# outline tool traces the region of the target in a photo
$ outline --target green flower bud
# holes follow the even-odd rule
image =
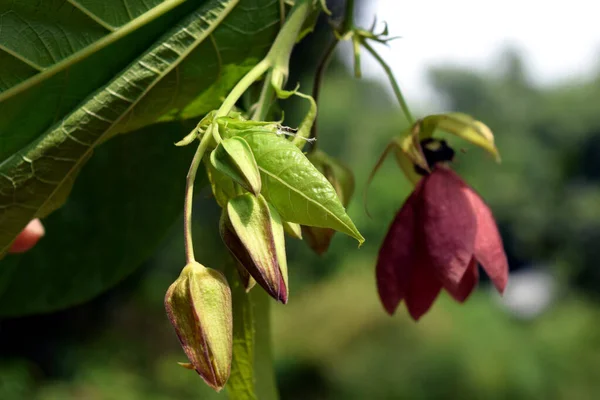
[[[351,170],[337,160],[329,156],[325,153],[318,149],[306,156],[313,164],[327,179],[332,185],[336,191],[337,195],[344,207],[347,207],[354,192],[355,186],[353,174]],[[311,249],[320,255],[326,252],[335,233],[334,229],[303,226],[302,231],[305,238]]]
[[[184,267],[179,277],[168,289],[165,298],[165,306],[168,317],[175,330],[184,351],[190,362],[180,364],[187,368],[193,369],[205,380],[208,385],[218,391],[222,389],[228,380],[230,374],[232,355],[232,313],[231,292],[224,275],[213,269],[207,268],[196,262],[192,262]]]
[[[283,226],[279,215],[275,209],[269,205],[262,195],[256,197],[248,193],[229,199],[228,204],[221,217],[220,232],[224,242],[232,254],[257,283],[261,286],[274,298],[285,304],[288,296],[287,267]]]

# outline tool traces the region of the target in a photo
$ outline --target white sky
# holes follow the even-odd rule
[[[371,0],[372,9],[363,14],[363,18],[377,14],[379,21],[384,20],[388,22],[391,36],[403,36],[390,44],[390,49],[380,48],[380,53],[392,67],[403,90],[411,103],[423,104],[432,94],[427,88],[425,73],[428,66],[450,63],[476,68],[493,68],[502,49],[507,45],[512,45],[523,53],[531,77],[537,82],[548,83],[581,77],[595,70],[600,52],[600,3],[596,0],[494,0]],[[366,76],[380,76],[380,68],[364,55],[363,68]],[[369,26],[372,20],[360,21],[363,26]]]

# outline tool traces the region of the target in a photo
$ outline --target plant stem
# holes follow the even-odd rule
[[[341,36],[353,29],[354,25],[354,10],[355,0],[347,0],[346,2],[344,18],[341,28]]]
[[[256,65],[241,79],[227,96],[215,115],[214,119],[221,117],[228,115],[228,114],[235,105],[235,104],[250,87],[253,84],[266,72],[268,71],[271,66],[270,62],[265,58]]]
[[[184,205],[184,238],[185,246],[186,264],[188,264],[195,261],[192,236],[192,218],[193,198],[194,184],[198,168],[211,138],[210,132],[207,131],[202,138],[192,160],[186,179],[186,183]]]
[[[217,143],[221,140],[217,127],[214,123],[207,130],[201,140],[192,160],[186,179],[186,184],[184,204],[184,231],[185,251],[187,264],[195,261],[192,234],[192,222],[193,192],[194,184],[198,169],[211,138],[215,139]],[[236,85],[228,95],[215,115],[214,119],[227,115],[231,110],[235,104],[252,84],[262,76],[269,68],[269,64],[264,59],[251,69]]]
[[[266,292],[257,288],[251,291],[249,295],[251,301],[254,306],[254,320],[256,328],[255,337],[254,365],[256,380],[256,390],[257,398],[261,400],[277,400],[279,396],[273,364],[274,364],[272,345],[271,306],[272,299],[268,296]]]
[[[320,91],[324,76],[332,56],[340,40],[339,37],[342,37],[354,28],[354,10],[355,0],[347,0],[342,24],[341,25],[338,34],[334,37],[325,50],[317,66],[315,73],[315,78],[313,84],[312,96],[317,105],[319,102]],[[310,139],[317,138],[318,113],[316,114],[311,130]],[[316,150],[317,146],[317,142],[314,143],[310,151]]]
[[[254,368],[252,368],[255,358],[255,333],[254,308],[250,297],[246,292],[237,272],[236,262],[232,257],[228,257],[228,261],[225,265],[225,274],[231,288],[233,313],[233,351],[232,358],[231,373],[226,386],[228,395],[230,400],[257,400],[255,385],[256,378]]]
[[[323,54],[315,72],[315,78],[313,83],[312,96],[314,100],[318,105],[319,101],[320,91],[325,72],[329,64],[332,55],[340,39],[334,38],[330,43]],[[311,128],[310,139],[317,137],[318,112]],[[315,141],[311,148],[311,152],[317,148],[317,142]]]
[[[287,78],[289,71],[289,62],[291,54],[302,27],[313,7],[312,0],[297,0],[294,6],[290,11],[287,17],[286,21],[265,59],[269,61],[274,71],[277,71]]]
[[[397,82],[389,66],[381,57],[366,41],[367,40],[362,40],[362,45],[376,60],[382,67],[387,75],[402,110],[409,124],[413,125],[415,121],[404,98]]]
[[[269,72],[264,80],[259,99],[257,105],[257,107],[253,114],[251,119],[257,121],[261,121],[266,119],[270,106],[272,100],[274,95],[274,89],[271,82],[272,72]]]

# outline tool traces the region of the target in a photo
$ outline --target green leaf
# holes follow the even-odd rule
[[[320,171],[333,186],[338,196],[344,207],[347,207],[354,192],[355,186],[354,176],[351,170],[341,162],[322,151],[317,149],[309,154],[307,157],[312,164]]]
[[[326,178],[333,186],[343,206],[347,207],[354,192],[355,186],[354,177],[351,170],[335,158],[331,157],[321,150],[317,149],[310,153],[307,157],[310,161]],[[304,226],[302,229],[306,237],[306,241],[311,248],[319,255],[324,253],[328,249],[335,231],[329,228],[308,227]]]
[[[248,191],[252,192],[255,196],[261,192],[261,184],[260,173],[251,149],[247,142],[242,137],[230,137],[222,140],[217,147],[210,155],[210,161],[214,168],[227,175]]]
[[[31,252],[20,255],[7,255],[0,263],[0,316],[13,316],[54,311],[87,301],[116,284],[135,270],[153,253],[168,230],[180,218],[185,184],[184,177],[194,151],[193,147],[179,148],[172,145],[175,140],[190,130],[193,125],[172,122],[149,127],[128,135],[120,136],[98,148],[95,155],[83,169],[65,206],[44,220],[46,235]],[[207,184],[204,176],[198,176],[197,189]]]
[[[262,193],[273,206],[277,209],[283,220],[304,225],[335,229],[357,239],[361,245],[364,239],[346,212],[330,182],[318,171],[300,150],[289,141],[278,135],[266,132],[248,130],[236,133],[244,138],[251,147],[260,170],[263,186]]]
[[[95,146],[120,132],[125,132],[156,121],[205,113],[220,102],[220,96],[259,58],[265,53],[279,23],[278,6],[269,0],[234,0],[208,1],[195,11],[182,10],[187,16],[161,37],[145,52],[136,59],[132,49],[147,48],[148,37],[156,38],[160,22],[170,24],[174,18],[167,11],[180,1],[132,1],[136,6],[123,9],[121,0],[105,1],[100,8],[98,1],[86,0],[68,2],[51,0],[43,4],[38,0],[6,3],[0,11],[3,21],[0,42],[1,59],[7,62],[0,69],[0,81],[4,85],[0,94],[0,229],[0,257],[4,254],[17,233],[34,217],[43,216],[60,206],[83,163],[88,159]],[[193,104],[193,110],[187,107],[192,100],[211,92],[202,104]],[[123,10],[129,19],[121,28],[110,25],[125,22]],[[17,36],[30,40],[10,41]],[[110,80],[127,63],[127,68]],[[110,64],[115,56],[121,63]],[[29,69],[32,74],[17,73]]]

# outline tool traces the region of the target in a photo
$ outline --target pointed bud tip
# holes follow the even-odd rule
[[[182,362],[177,362],[178,365],[186,369],[191,370],[195,370],[194,366],[190,363]]]

